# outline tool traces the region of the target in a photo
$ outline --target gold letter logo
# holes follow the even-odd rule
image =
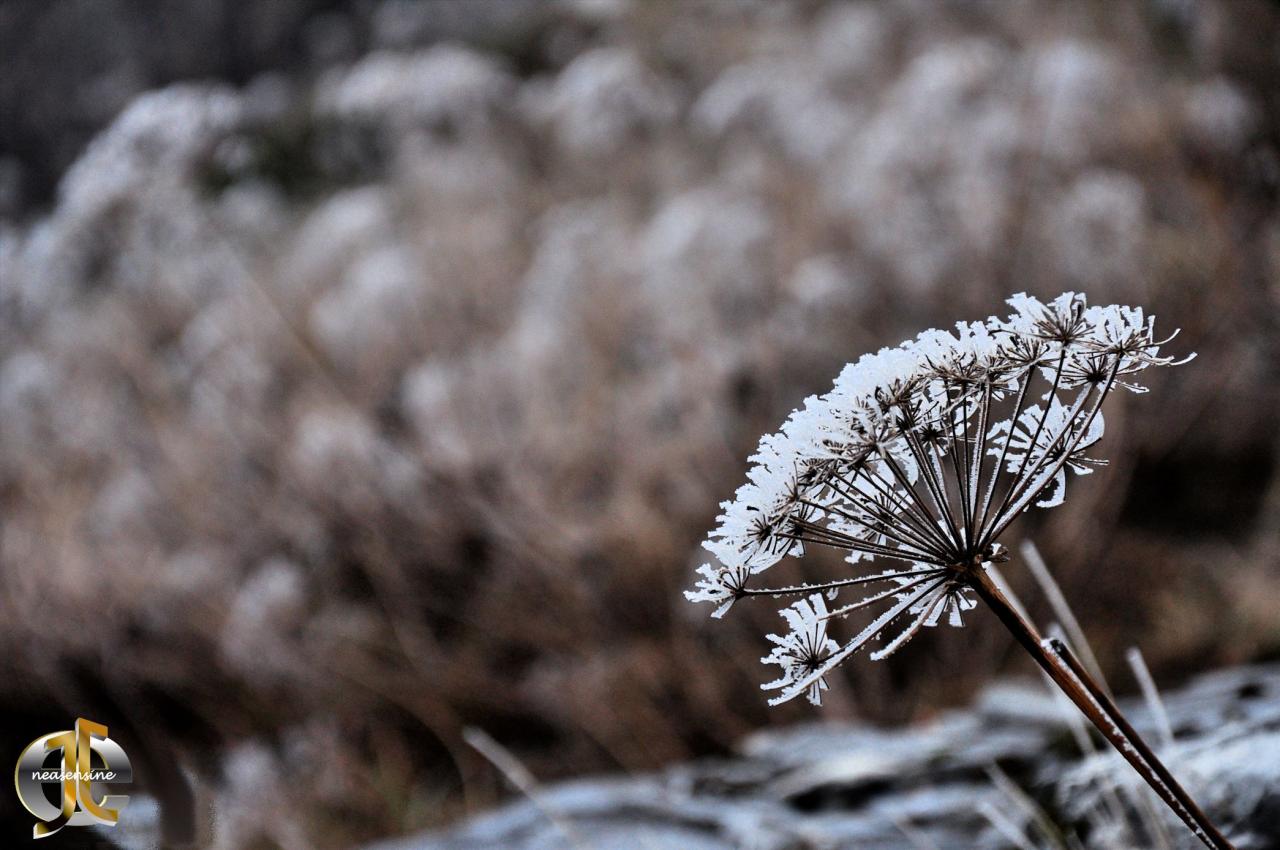
[[[100,801],[94,798],[93,783],[129,783],[132,779],[131,765],[122,748],[107,736],[107,726],[78,717],[74,730],[51,733],[32,741],[20,755],[15,773],[15,783],[19,799],[25,808],[40,821],[34,826],[33,837],[37,839],[53,835],[64,827],[96,824],[113,826],[130,798],[119,795],[104,795]],[[57,785],[58,806],[50,801],[44,790],[45,785]],[[46,766],[49,758],[60,751],[61,757],[54,766]],[[102,766],[94,767],[91,760],[94,753],[98,754]]]

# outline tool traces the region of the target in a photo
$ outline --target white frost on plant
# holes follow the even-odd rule
[[[892,606],[837,651],[806,654],[807,673],[787,676],[768,686],[781,690],[774,704],[815,688],[833,667],[877,639],[883,642],[872,659],[888,657],[923,628],[937,625],[944,617],[955,627],[976,603],[969,597],[968,573],[1004,556],[996,538],[1030,506],[1055,507],[1065,500],[1067,471],[1086,475],[1106,461],[1085,455],[1104,436],[1103,401],[1117,385],[1142,393],[1131,377],[1149,367],[1176,364],[1161,353],[1153,319],[1138,308],[1115,305],[1090,307],[1082,294],[1066,293],[1049,302],[1022,293],[1008,299],[1013,311],[1008,317],[958,323],[953,330],[929,329],[899,346],[868,354],[842,370],[828,394],[808,398],[775,433],[762,437],[743,485],[723,508],[704,546],[717,560],[701,567],[689,600],[714,604],[714,616],[722,616],[737,599],[751,595],[806,596],[810,601],[784,610],[793,634],[771,638],[778,646],[769,663],[780,663],[788,651],[815,644],[814,621],[825,623],[883,602]],[[888,558],[903,565],[883,572],[787,587],[763,587],[756,579],[787,556],[801,556],[813,545],[845,551],[848,564]],[[888,586],[858,601],[817,613],[823,592],[834,600],[842,590],[863,584]]]
[[[1061,456],[1061,447],[1056,437],[1068,427],[1073,412],[1055,398],[1045,414],[1037,404],[1026,408],[1015,423],[1007,420],[995,423],[988,438],[992,445],[988,450],[989,455],[997,456],[1003,451],[995,446],[1007,444],[1006,471],[1014,474],[1026,466],[1036,466],[1056,459],[1054,455]],[[1107,461],[1085,457],[1084,451],[1102,438],[1104,430],[1104,418],[1100,412],[1093,419],[1076,447],[1066,457],[1066,462],[1040,494],[1044,497],[1035,503],[1039,507],[1057,507],[1065,498],[1066,469],[1081,475],[1089,474],[1098,466],[1106,465]]]
[[[770,655],[761,659],[765,663],[781,667],[781,677],[761,687],[766,690],[782,690],[785,695],[779,699],[788,699],[791,690],[803,690],[809,702],[815,705],[821,705],[821,693],[829,687],[822,677],[812,675],[824,667],[826,660],[840,647],[827,636],[827,622],[828,612],[822,595],[816,594],[794,603],[780,612],[790,627],[789,633],[782,636],[770,633],[767,637],[775,646]]]
[[[717,606],[713,611],[711,616],[718,619],[722,617],[739,597],[741,591],[746,585],[750,572],[744,568],[724,568],[718,569],[707,563],[698,568],[697,573],[701,576],[693,589],[685,592],[686,599],[693,602],[711,602]]]

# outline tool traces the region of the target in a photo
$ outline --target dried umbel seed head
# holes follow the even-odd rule
[[[778,692],[771,705],[805,694],[817,704],[827,672],[877,639],[883,643],[871,658],[885,658],[919,632],[944,620],[957,627],[974,604],[970,578],[983,564],[1008,560],[997,538],[1025,509],[1057,507],[1065,498],[1068,472],[1085,476],[1107,461],[1090,455],[1105,432],[1101,405],[1115,387],[1146,392],[1132,379],[1145,368],[1183,363],[1162,355],[1152,320],[1139,307],[1089,307],[1083,294],[1067,293],[1047,303],[1022,293],[1010,299],[1013,315],[957,325],[955,331],[927,330],[914,340],[867,355],[843,369],[830,393],[807,399],[777,433],[762,437],[745,485],[728,501],[705,545],[716,561],[702,566],[689,600],[713,603],[716,618],[746,596],[800,597],[781,612],[792,630],[785,636],[769,635],[776,648],[764,661],[781,666],[784,675],[763,687]],[[869,559],[887,559],[901,565],[822,583],[777,588],[764,585],[761,575],[786,556],[802,556],[810,544],[843,550],[852,566]],[[843,644],[827,636],[833,621],[874,605],[885,609]],[[866,585],[880,589],[836,606],[841,593]]]

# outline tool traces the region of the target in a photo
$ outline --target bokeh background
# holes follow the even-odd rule
[[[1162,685],[1217,666],[1280,656],[1280,397],[1280,4],[1258,0],[770,2],[611,0],[433,2],[13,0],[0,4],[0,697],[11,750],[81,714],[109,723],[152,793],[219,813],[205,833],[213,847],[335,847],[448,822],[503,798],[503,780],[461,737],[469,725],[485,730],[541,778],[636,770],[727,750],[752,728],[816,717],[807,703],[767,711],[759,688],[774,608],[743,605],[715,624],[681,598],[718,505],[741,481],[754,441],[859,354],[935,325],[999,313],[1009,293],[1084,290],[1093,301],[1144,304],[1198,360],[1154,377],[1151,395],[1118,397],[1108,412],[1109,469],[1075,483],[1067,505],[1014,528],[1039,543],[1105,666],[1124,690],[1123,649],[1139,644]],[[1030,671],[1005,634],[981,616],[965,631],[922,637],[888,663],[846,666],[821,716],[903,723],[925,718],[1002,672]],[[1005,571],[1037,615],[1048,607],[1016,562]],[[31,824],[6,808],[4,828],[25,836]]]

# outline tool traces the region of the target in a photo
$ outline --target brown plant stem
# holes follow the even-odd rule
[[[1034,625],[1021,616],[1004,595],[984,568],[978,567],[967,572],[969,584],[1052,680],[1187,826],[1212,850],[1234,850],[1233,846],[1214,825],[1124,717],[1111,699],[1060,641],[1044,641]]]

